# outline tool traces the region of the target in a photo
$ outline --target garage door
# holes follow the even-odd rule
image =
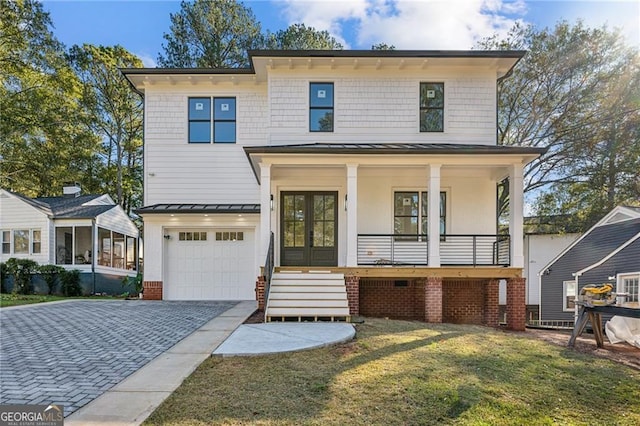
[[[165,294],[164,298],[168,300],[253,300],[256,276],[254,269],[254,230],[208,229],[178,229],[169,231],[170,239],[166,241],[166,254],[165,263],[166,267]]]

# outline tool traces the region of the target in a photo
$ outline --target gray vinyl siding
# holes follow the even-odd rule
[[[580,285],[593,284],[599,284],[607,282],[614,284],[614,289],[616,281],[607,279],[608,277],[626,273],[640,272],[640,237],[601,265],[583,274],[580,278]]]
[[[553,263],[549,268],[550,273],[541,275],[541,320],[573,320],[574,312],[563,312],[563,282],[575,279],[572,274],[599,261],[629,240],[640,231],[640,219],[626,221],[602,226],[593,229],[581,240]],[[579,288],[590,282],[584,276],[579,278]]]

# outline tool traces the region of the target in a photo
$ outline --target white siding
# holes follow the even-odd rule
[[[442,70],[420,73],[380,72],[370,71],[364,74],[353,71],[297,73],[292,71],[271,75],[269,81],[269,104],[271,128],[270,140],[271,144],[322,142],[409,142],[482,144],[491,145],[496,143],[496,82],[494,73],[451,69]],[[419,92],[420,82],[443,82],[445,89],[445,104],[444,133],[421,133],[419,129]],[[334,133],[309,133],[309,82],[334,82]]]
[[[97,226],[105,228],[131,236],[138,237],[138,230],[134,223],[129,218],[120,206],[113,206],[115,207],[97,216],[96,221]]]
[[[50,242],[51,236],[49,229],[49,220],[46,214],[38,210],[16,197],[0,189],[0,230],[41,230],[41,249],[40,254],[4,254],[0,253],[0,261],[4,262],[12,257],[21,258],[29,258],[41,264],[49,263]],[[32,240],[29,241],[31,246]]]
[[[267,117],[266,86],[214,85],[209,84],[187,89],[168,86],[161,88],[147,89],[145,97],[146,108],[145,139],[145,206],[160,203],[258,203],[258,185],[242,147],[246,145],[266,145],[268,129]],[[188,144],[188,98],[194,96],[236,96],[237,144]]]

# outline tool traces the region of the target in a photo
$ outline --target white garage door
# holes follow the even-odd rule
[[[256,276],[254,269],[254,230],[208,229],[178,229],[167,232],[172,237],[166,241],[166,277],[164,289],[165,293],[164,298],[168,300],[253,300]]]

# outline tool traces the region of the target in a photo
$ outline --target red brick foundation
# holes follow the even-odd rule
[[[443,282],[441,277],[427,277],[424,286],[424,318],[426,322],[435,323],[443,323]]]
[[[500,310],[499,305],[499,280],[495,279],[490,279],[485,283],[484,304],[484,324],[490,327],[499,327]]]
[[[525,331],[526,315],[526,285],[525,287],[526,279],[524,278],[512,278],[507,281],[507,328],[512,330],[521,331]]]
[[[445,279],[443,282],[442,322],[460,324],[476,324],[481,325],[485,324],[485,294],[486,280],[476,279]]]
[[[399,280],[388,279],[360,278],[359,295],[359,308],[360,314],[364,316],[401,319],[424,320],[424,284],[421,280],[398,279]]]
[[[360,315],[360,277],[356,276],[345,276],[345,282],[350,315]]]
[[[258,276],[255,289],[256,299],[258,303],[258,310],[264,311],[266,303],[265,298],[265,294],[266,280],[264,276]]]
[[[143,300],[163,300],[163,281],[143,281]]]

